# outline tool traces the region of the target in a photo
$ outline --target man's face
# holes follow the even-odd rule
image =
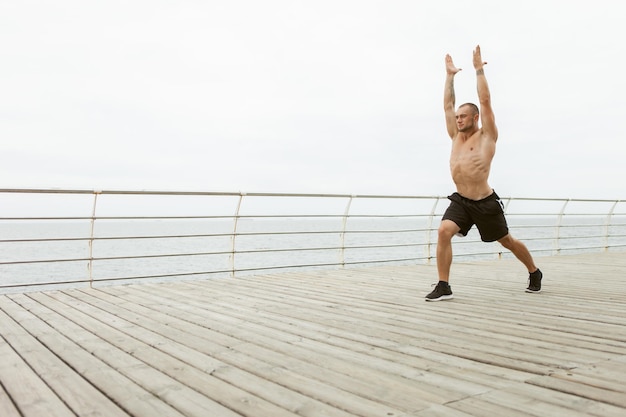
[[[456,119],[457,127],[460,132],[464,132],[473,130],[476,122],[476,116],[471,110],[468,106],[463,106],[458,109],[456,113]]]

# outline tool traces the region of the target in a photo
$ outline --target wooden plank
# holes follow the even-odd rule
[[[537,416],[536,414],[532,414],[527,410],[520,410],[512,408],[504,404],[496,404],[482,398],[482,396],[470,397],[457,401],[446,404],[446,407],[474,417],[493,417],[497,416],[508,417],[527,417],[532,416],[541,417],[554,416],[548,414]],[[442,417],[446,417],[444,414]]]
[[[415,417],[474,417],[474,414],[469,414],[444,405],[437,405],[439,404],[430,406],[428,409],[419,412],[415,414]]]
[[[38,417],[42,416],[61,417],[70,417],[75,415],[61,400],[54,392],[13,348],[7,340],[11,340],[17,336],[13,320],[4,313],[0,311],[0,333],[2,337],[0,341],[0,380],[6,392],[10,397],[12,402],[0,408],[10,410],[13,403],[19,411],[19,414],[25,417]]]
[[[77,310],[64,308],[54,304],[51,297],[43,293],[34,293],[20,300],[32,310],[36,309],[38,303],[30,298],[36,298],[39,302],[46,301],[54,307],[68,316],[64,317],[51,313],[47,319],[58,329],[71,340],[103,362],[141,387],[150,394],[142,397],[154,396],[166,403],[160,406],[152,403],[151,406],[167,410],[166,413],[176,410],[171,414],[178,415],[203,415],[203,413],[215,413],[214,415],[234,416],[236,414],[183,385],[178,384],[172,379],[115,346],[114,342],[128,339],[122,335],[117,335],[118,340],[106,340],[97,330],[88,329],[84,322],[85,317]],[[113,391],[118,388],[116,381],[110,381],[108,386],[104,387],[105,391]],[[83,369],[91,369],[89,363],[78,365]],[[86,378],[91,375],[86,370]],[[107,324],[101,323],[104,329]],[[63,352],[56,351],[60,356]]]
[[[226,333],[213,337],[217,324],[214,320],[207,322],[206,316],[194,320],[194,313],[187,311],[181,313],[180,323],[171,319],[176,316],[162,317],[159,312],[149,310],[143,312],[159,320],[154,329],[177,339],[184,337],[190,346],[237,366],[244,366],[248,363],[262,363],[264,367],[255,369],[264,377],[270,377],[280,384],[293,381],[289,386],[293,390],[303,392],[329,404],[362,415],[403,414],[400,408],[396,409],[387,405],[380,405],[375,402],[390,403],[380,398],[380,383],[358,380],[333,369],[312,365],[310,361],[293,358],[289,353],[284,353],[284,349],[289,350],[291,346],[286,346],[281,353],[277,353],[271,348],[265,348],[261,345],[243,340],[231,335],[227,335],[227,345],[221,348],[210,348],[211,341],[224,340],[223,335],[230,332],[233,323],[228,324]],[[392,390],[390,394],[399,399],[404,394],[403,402],[409,403],[411,409],[421,404],[413,395],[415,391],[404,392],[398,388],[398,392]],[[212,330],[202,339],[194,341],[186,332],[190,330],[189,325],[185,320],[196,323],[196,327],[191,329],[192,334],[208,333],[202,328],[203,324],[211,325]],[[143,300],[152,298],[143,293],[132,297],[126,294],[126,300]],[[166,303],[157,302],[161,312],[173,313]],[[340,389],[329,389],[319,382],[319,377],[323,377],[322,382]],[[141,318],[142,325],[149,325],[148,315]],[[168,322],[167,329],[160,325],[161,320]],[[137,303],[132,302],[133,310],[137,311]],[[276,342],[270,338],[270,346]],[[294,368],[298,372],[288,372]],[[182,334],[174,330],[182,330]],[[210,315],[215,320],[215,314]],[[189,305],[186,299],[185,306]],[[253,333],[250,337],[254,339]]]
[[[72,320],[77,324],[102,338],[110,344],[106,357],[100,357],[145,388],[156,393],[167,402],[184,414],[201,416],[202,415],[237,416],[273,415],[279,417],[293,417],[294,414],[261,399],[257,398],[242,390],[219,381],[211,375],[211,369],[205,370],[195,368],[162,352],[154,347],[136,340],[133,333],[142,330],[115,315],[95,308],[88,304],[62,293],[55,292],[49,295],[37,294],[32,295],[41,303],[56,309],[62,309],[61,301],[72,308]],[[120,322],[118,330],[106,323]]]
[[[70,384],[68,388],[89,391],[95,387],[131,415],[155,415],[182,416],[175,410],[128,379],[99,359],[89,351],[83,349],[69,338],[65,337],[59,330],[63,331],[66,326],[55,326],[55,320],[62,319],[54,311],[49,311],[26,296],[21,295],[11,295],[18,303],[4,304],[2,308],[10,311],[19,320],[24,329],[34,336],[43,344],[47,346],[51,353],[56,355],[84,378],[85,383]],[[37,315],[47,326],[42,326],[34,320],[20,320],[20,309],[25,312],[19,302],[28,306],[30,312]],[[76,337],[82,337],[86,343],[90,338],[92,344],[101,344],[101,340],[98,336],[76,333]],[[106,410],[106,401],[95,401],[93,405]],[[25,352],[31,351],[34,347],[24,347]],[[70,405],[74,400],[70,398],[66,400]],[[75,331],[69,326],[69,332]]]
[[[17,322],[9,319],[1,320],[0,331],[6,340],[15,350],[28,353],[23,358],[42,381],[46,383],[72,411],[80,415],[99,415],[115,417],[125,417],[129,415],[99,391],[85,381],[82,376],[51,352],[45,344],[28,333],[22,325],[26,321],[30,321],[29,328],[35,327],[43,333],[47,333],[50,329],[46,323],[34,317],[28,312],[18,308],[15,304],[1,303],[4,311],[10,313]]]
[[[528,383],[553,390],[574,395],[580,398],[585,398],[620,407],[626,408],[626,398],[624,384],[612,384],[609,389],[606,383],[597,380],[593,381],[587,378],[570,378],[566,376],[557,374],[552,374],[554,375],[534,378],[528,381]]]
[[[0,416],[7,417],[21,417],[21,415],[2,385],[0,383]],[[2,379],[0,373],[0,381]],[[1,340],[0,344],[3,343]]]
[[[593,386],[602,387],[616,391],[622,391],[626,392],[626,381],[624,376],[626,375],[626,364],[624,360],[626,356],[619,356],[610,360],[596,363],[583,367],[568,371],[567,373],[554,373],[555,377],[561,377],[565,379],[571,379],[575,380],[582,379]]]
[[[358,352],[367,355],[365,361],[371,362],[373,356],[388,361],[394,365],[402,362],[408,371],[395,372],[382,368],[383,371],[407,378],[411,378],[423,381],[429,381],[426,389],[431,390],[430,398],[434,395],[445,395],[445,385],[454,386],[454,391],[463,390],[463,376],[468,377],[464,394],[479,392],[489,388],[470,379],[470,372],[463,372],[458,368],[451,369],[448,375],[436,372],[423,373],[421,368],[427,367],[433,369],[446,368],[444,364],[424,360],[418,356],[413,356],[406,353],[393,352],[386,356],[397,343],[384,343],[385,339],[370,337],[361,340],[357,337],[350,338],[352,328],[340,329],[333,332],[329,326],[315,325],[299,321],[297,326],[292,326],[293,317],[286,316],[287,322],[281,324],[282,316],[278,315],[268,315],[258,311],[256,313],[239,304],[236,312],[230,312],[229,317],[235,315],[248,323],[253,322],[262,327],[265,323],[271,323],[271,331],[280,331],[284,334],[289,334],[290,331],[297,331],[296,335],[300,338],[304,337],[327,344],[332,343],[334,348],[346,350],[353,359]],[[212,301],[204,310],[211,310],[211,317],[216,319],[220,306]],[[188,298],[185,306],[192,306],[196,302]],[[161,305],[167,302],[165,298],[157,302]],[[330,339],[326,338],[329,333],[336,337]],[[416,372],[410,370],[417,367],[420,371]],[[381,350],[378,346],[386,348]],[[307,318],[312,318],[310,313]],[[432,389],[428,388],[432,385]]]
[[[624,408],[593,400],[586,399],[569,394],[528,384],[524,384],[519,386],[511,387],[501,390],[482,394],[478,397],[500,406],[505,406],[534,416],[575,417],[588,417],[592,416],[603,417],[624,417]]]
[[[192,326],[183,321],[179,323],[186,331],[176,331],[176,322],[158,311],[149,310],[134,303],[124,303],[129,310],[115,309],[115,303],[121,300],[99,291],[87,291],[81,299],[90,305],[106,311],[116,310],[116,317],[134,324],[133,337],[150,346],[154,346],[166,353],[200,369],[209,370],[212,376],[227,382],[223,387],[230,385],[241,388],[299,415],[309,416],[329,416],[346,417],[350,414],[321,402],[305,396],[265,378],[242,369],[242,363],[248,359],[240,355],[234,361],[226,362],[217,359],[220,351],[228,351],[235,339],[229,338],[225,339],[225,346],[217,345],[214,337],[200,338],[196,335],[203,329],[197,326]],[[228,393],[224,394],[212,387],[211,394],[222,401],[227,399]],[[149,298],[149,294],[142,293],[142,302]],[[253,412],[263,414],[264,410],[260,408]],[[298,385],[303,383],[302,379],[298,379]],[[143,311],[145,316],[137,315]],[[259,366],[268,366],[268,363]],[[258,369],[259,364],[255,364]]]

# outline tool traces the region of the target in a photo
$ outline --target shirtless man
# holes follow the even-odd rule
[[[484,242],[497,241],[514,254],[526,267],[529,273],[529,284],[526,292],[540,293],[542,273],[536,266],[532,257],[525,245],[510,235],[503,210],[503,205],[498,196],[488,183],[491,163],[495,153],[498,133],[492,108],[490,94],[483,67],[488,63],[482,61],[480,46],[473,51],[473,65],[476,71],[477,87],[480,109],[473,103],[462,104],[455,112],[454,76],[462,69],[456,68],[450,55],[446,55],[445,61],[447,73],[444,94],[444,106],[447,131],[452,140],[452,147],[450,159],[450,171],[458,192],[448,197],[451,202],[444,215],[438,231],[437,264],[439,281],[434,290],[426,296],[426,301],[438,301],[454,298],[448,282],[452,258],[452,237],[458,235],[465,236],[475,223]],[[480,116],[482,128],[477,124]]]

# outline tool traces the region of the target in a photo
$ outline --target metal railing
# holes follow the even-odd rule
[[[435,258],[438,222],[447,205],[447,198],[438,196],[257,193],[27,189],[0,189],[0,291],[18,291],[56,287],[204,277],[227,277],[290,270],[297,268],[340,268],[371,265],[425,263]],[[503,198],[511,233],[525,242],[534,255],[542,255],[623,249],[626,245],[626,203],[620,200],[547,199],[543,198]],[[482,243],[474,228],[466,238],[454,240],[455,259],[485,259],[511,256],[497,243]]]

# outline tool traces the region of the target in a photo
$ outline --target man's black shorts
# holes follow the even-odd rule
[[[465,237],[475,223],[479,231],[482,241],[487,242],[497,241],[508,234],[508,226],[504,215],[503,204],[498,195],[494,192],[489,196],[480,200],[473,200],[466,198],[455,192],[447,198],[452,201],[443,216],[442,220],[451,220],[459,226],[460,230],[459,234]]]

